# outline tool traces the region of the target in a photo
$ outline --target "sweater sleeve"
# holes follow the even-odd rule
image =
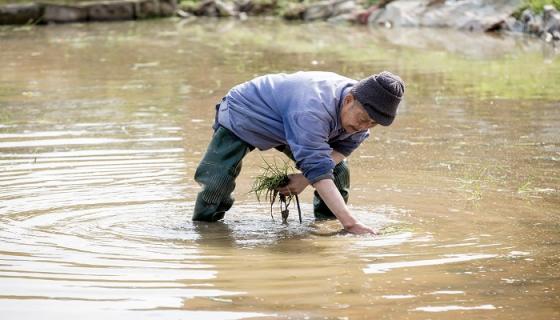
[[[344,139],[335,141],[330,144],[333,149],[347,157],[366,139],[369,137],[369,130],[361,131],[351,135]]]
[[[284,129],[287,141],[296,162],[296,166],[310,182],[312,184],[323,179],[334,179],[333,173],[333,169],[335,165],[331,157],[332,149],[328,142],[329,131],[330,125],[328,121],[310,112],[300,112],[287,113],[283,118]]]

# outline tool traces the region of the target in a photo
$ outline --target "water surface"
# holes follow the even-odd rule
[[[535,39],[471,34],[439,30],[377,30],[321,24],[299,25],[266,20],[232,21],[200,20],[188,23],[171,19],[137,22],[0,28],[0,309],[3,319],[242,319],[246,318],[315,319],[560,319],[560,200],[558,191],[560,166],[560,64],[557,50]],[[378,237],[358,237],[340,233],[338,222],[313,222],[310,189],[303,194],[304,223],[300,225],[293,214],[288,225],[282,225],[278,213],[273,221],[265,204],[259,204],[249,190],[254,176],[261,172],[262,159],[284,159],[277,152],[252,152],[246,159],[236,192],[237,203],[222,222],[208,225],[189,222],[198,186],[191,178],[210,138],[214,105],[232,86],[262,73],[328,69],[357,79],[382,70],[396,72],[407,82],[406,97],[396,122],[389,128],[375,128],[369,140],[350,157],[352,187],[350,205],[358,218],[382,231]]]

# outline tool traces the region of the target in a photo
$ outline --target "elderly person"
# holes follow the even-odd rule
[[[375,233],[373,229],[359,222],[352,214],[347,206],[349,186],[349,171],[346,159],[369,135],[369,129],[377,125],[387,126],[392,123],[404,92],[404,83],[399,77],[389,72],[385,71],[358,81],[331,72],[299,72],[291,74],[273,74],[262,76],[236,86],[229,91],[217,108],[213,137],[195,173],[195,179],[202,187],[195,204],[193,220],[213,222],[222,219],[234,202],[232,195],[244,156],[256,148],[263,150],[275,148],[285,153],[294,160],[301,174],[292,174],[288,185],[277,190],[282,194],[300,194],[309,184],[314,187],[314,214],[316,219],[338,219],[346,230],[354,234]]]

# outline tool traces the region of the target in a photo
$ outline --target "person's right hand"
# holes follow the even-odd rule
[[[377,235],[378,233],[377,231],[359,222],[358,222],[349,227],[345,227],[345,230],[351,233],[359,235],[360,234],[368,234]]]
[[[277,188],[277,191],[281,194],[286,196],[291,195],[297,195],[301,193],[308,185],[309,187],[309,181],[300,173],[296,174],[290,174],[288,175],[289,179],[289,184],[283,187]]]

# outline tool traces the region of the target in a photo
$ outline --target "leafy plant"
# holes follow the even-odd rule
[[[272,164],[263,159],[265,163],[264,172],[256,177],[250,192],[255,192],[258,201],[260,202],[263,194],[270,204],[271,217],[274,219],[273,212],[273,207],[276,200],[278,198],[283,223],[287,223],[287,219],[289,215],[289,211],[288,207],[294,197],[296,201],[300,224],[302,222],[301,212],[298,195],[279,195],[278,188],[288,185],[289,181],[288,172],[294,170],[286,161],[282,165],[278,165],[275,160]]]
[[[560,9],[560,0],[526,0],[513,14],[518,20],[524,10],[528,8],[535,13],[542,13],[543,11],[544,6],[547,5],[552,4],[556,9]]]

